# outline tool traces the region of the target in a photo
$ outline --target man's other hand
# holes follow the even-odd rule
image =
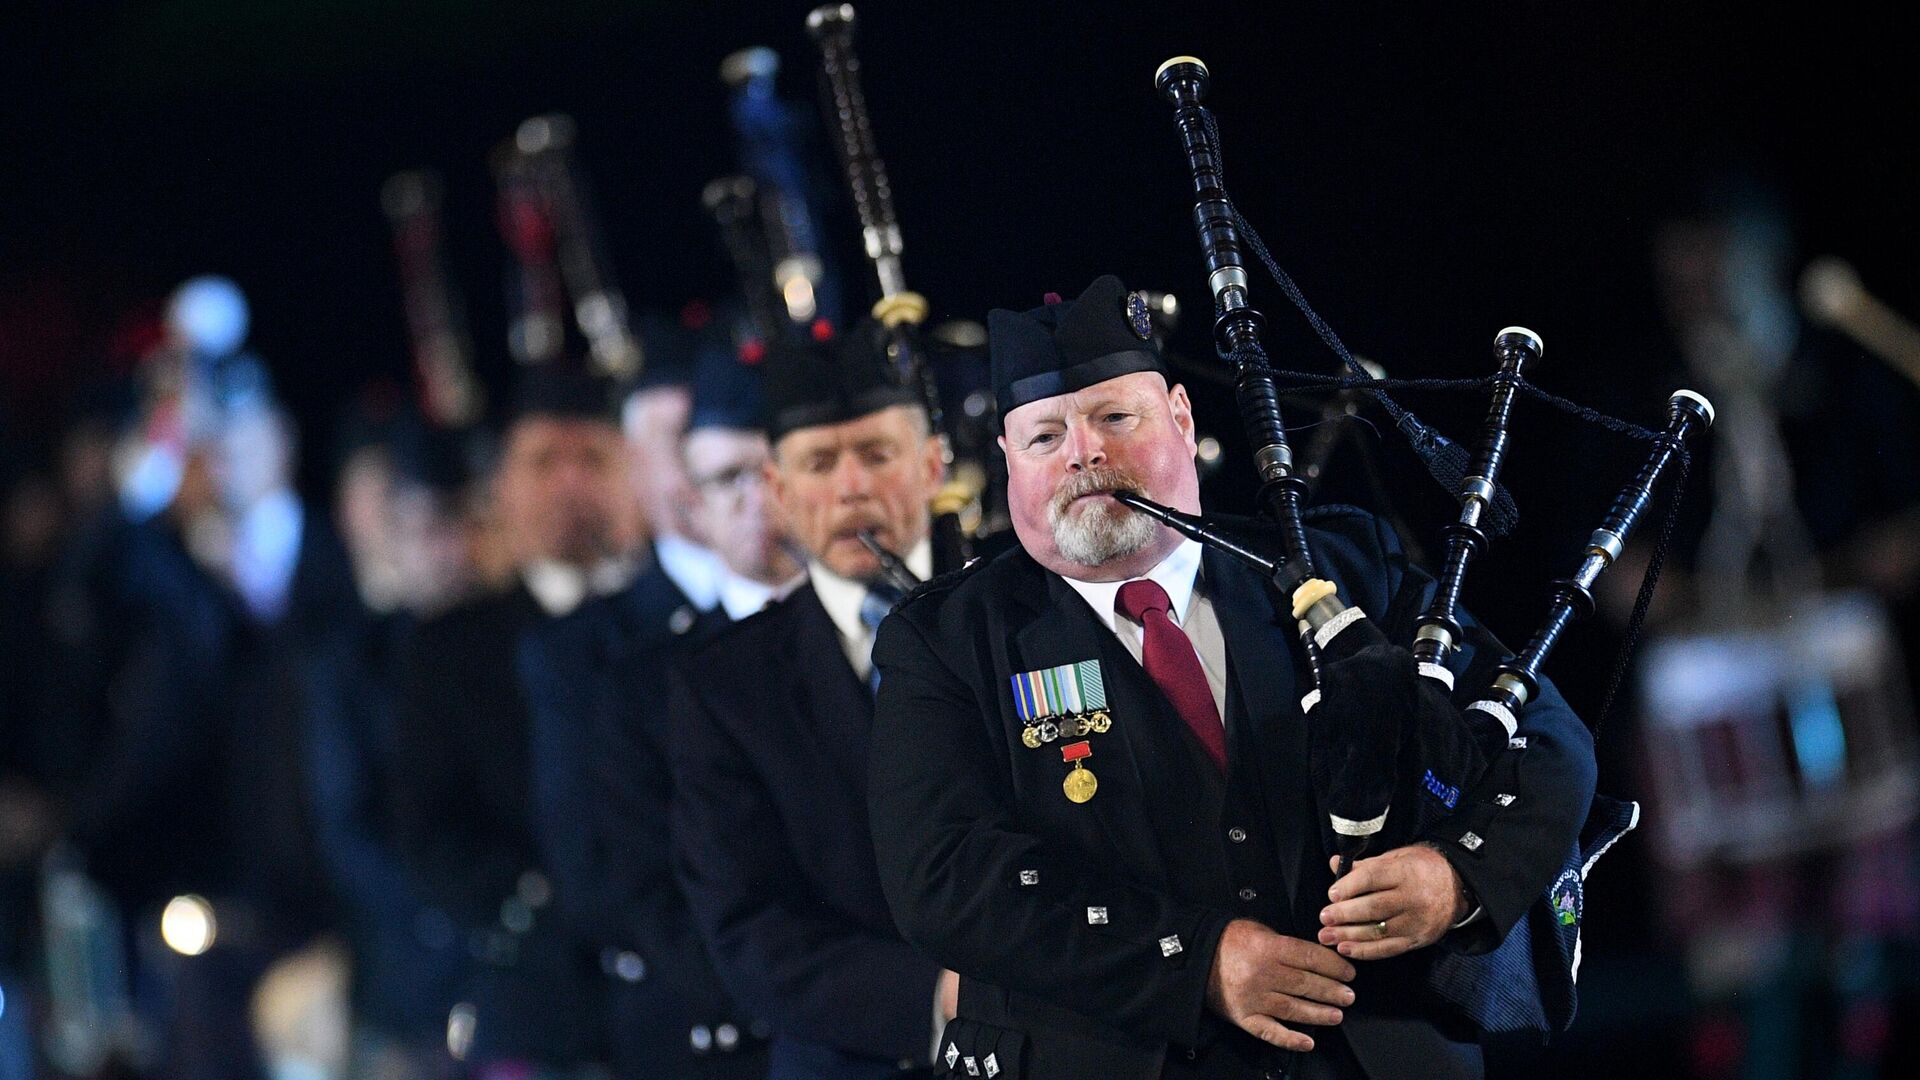
[[[1299,939],[1283,936],[1253,920],[1239,919],[1230,922],[1219,941],[1208,983],[1208,1004],[1219,1014],[1264,1042],[1289,1050],[1307,1052],[1315,1046],[1312,1038],[1289,1027],[1284,1022],[1321,1026],[1337,1025],[1344,1018],[1341,1008],[1353,1004],[1354,992],[1345,984],[1355,977],[1355,968],[1330,949]]]

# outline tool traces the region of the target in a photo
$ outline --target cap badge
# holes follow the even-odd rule
[[[1130,328],[1134,334],[1142,340],[1151,340],[1154,328],[1150,307],[1144,293],[1138,290],[1128,293],[1125,302],[1125,314]]]

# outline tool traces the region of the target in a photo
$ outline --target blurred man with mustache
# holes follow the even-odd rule
[[[772,1031],[772,1080],[889,1077],[926,1069],[935,1032],[937,998],[953,978],[902,941],[881,894],[868,827],[865,763],[872,719],[871,633],[899,594],[881,579],[881,564],[858,537],[866,530],[923,578],[934,572],[928,504],[943,478],[942,448],[914,391],[894,379],[878,329],[867,323],[837,341],[825,333],[775,347],[768,360],[772,453],[764,481],[791,535],[807,555],[806,580],[784,600],[732,627],[686,659],[671,691],[672,831],[677,874],[727,989]]]
[[[939,1058],[958,1074],[1021,1080],[1472,1078],[1484,1071],[1475,1031],[1424,986],[1437,948],[1488,951],[1546,891],[1583,822],[1595,783],[1591,737],[1554,690],[1544,688],[1523,719],[1527,771],[1507,795],[1473,792],[1440,836],[1361,860],[1337,884],[1321,844],[1298,688],[1294,621],[1255,573],[1127,509],[1108,494],[1123,487],[1190,514],[1200,512],[1192,406],[1153,345],[1143,302],[1108,275],[1075,300],[990,316],[992,360],[1017,548],[919,590],[886,621],[874,653],[883,675],[869,761],[870,812],[881,879],[906,939],[961,973],[957,1017],[941,1036]],[[1327,507],[1307,515],[1317,569],[1401,642],[1431,586],[1374,518],[1352,507]],[[1262,546],[1277,547],[1276,526],[1241,522]],[[1499,647],[1475,627],[1475,649]]]

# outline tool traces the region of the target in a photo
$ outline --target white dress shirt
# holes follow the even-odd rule
[[[807,572],[819,599],[839,633],[843,651],[856,672],[864,681],[872,670],[871,655],[874,637],[860,617],[861,606],[867,595],[867,584],[838,576],[816,560],[809,560]],[[931,576],[933,567],[930,539],[922,539],[904,558],[908,567],[924,581]]]
[[[799,575],[779,585],[772,586],[725,569],[718,583],[718,603],[730,620],[739,621],[756,613],[772,602],[789,594],[804,579]]]
[[[637,565],[630,559],[607,559],[587,570],[560,561],[542,559],[529,564],[522,570],[522,578],[529,591],[548,616],[557,618],[572,613],[586,598],[606,596],[624,589],[634,578]]]
[[[1226,715],[1227,651],[1225,640],[1201,575],[1202,545],[1186,539],[1143,577],[1160,585],[1171,599],[1169,617],[1187,636],[1199,658],[1222,723]],[[1116,610],[1117,594],[1124,581],[1092,582],[1063,577],[1121,642],[1136,661],[1142,661],[1143,631],[1141,625],[1118,615]]]
[[[721,559],[709,549],[679,535],[660,533],[653,540],[654,554],[662,569],[693,605],[703,612],[710,611],[719,603],[722,576],[727,572]]]

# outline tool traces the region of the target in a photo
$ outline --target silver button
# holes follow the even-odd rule
[[[945,1062],[950,1070],[954,1067],[960,1056],[960,1053],[957,1048],[957,1044],[950,1042],[944,1057]]]
[[[1252,901],[1256,899],[1258,895],[1255,889],[1248,887],[1243,887],[1238,892],[1239,898],[1243,901]]]
[[[669,615],[668,626],[670,632],[676,635],[682,635],[692,628],[696,617],[692,608],[683,605]]]
[[[1496,796],[1495,801],[1498,805],[1505,807],[1510,806],[1516,800],[1516,796],[1512,794],[1503,793]]]
[[[986,1076],[990,1078],[997,1077],[1001,1071],[997,1061],[997,1054],[991,1052],[983,1060],[983,1064]]]
[[[1159,947],[1164,957],[1171,957],[1183,951],[1183,947],[1177,935],[1170,935],[1159,939]]]
[[[738,1046],[740,1039],[740,1031],[736,1026],[730,1023],[723,1023],[715,1029],[715,1042],[718,1048],[724,1052],[733,1050]]]
[[[1483,845],[1483,840],[1476,834],[1472,832],[1468,832],[1461,837],[1459,842],[1462,846],[1471,851],[1476,851]]]
[[[706,1053],[711,1049],[714,1041],[711,1029],[704,1025],[693,1026],[690,1032],[690,1043],[694,1051],[701,1053]]]
[[[970,1055],[963,1058],[963,1062],[969,1076],[980,1076],[981,1074],[977,1059]]]
[[[1039,874],[1037,870],[1021,870],[1019,873],[1019,879],[1022,886],[1033,886],[1038,884],[1039,880]]]
[[[1090,925],[1104,925],[1108,923],[1108,909],[1104,907],[1087,907],[1087,920]]]
[[[1248,835],[1245,830],[1239,827],[1233,827],[1229,829],[1227,834],[1230,841],[1237,844],[1245,842]]]

